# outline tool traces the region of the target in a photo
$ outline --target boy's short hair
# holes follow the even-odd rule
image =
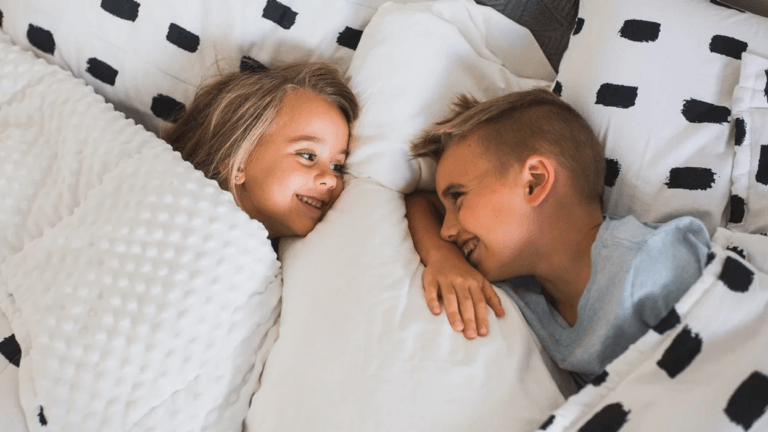
[[[412,143],[411,154],[415,157],[431,157],[438,162],[445,151],[454,143],[477,133],[484,153],[491,160],[499,174],[505,173],[515,165],[524,163],[530,156],[539,155],[552,158],[568,172],[573,186],[587,202],[602,202],[604,186],[605,161],[603,147],[590,127],[579,113],[549,90],[541,88],[511,93],[482,102],[468,95],[459,95],[454,102],[452,112],[446,117],[430,126]]]

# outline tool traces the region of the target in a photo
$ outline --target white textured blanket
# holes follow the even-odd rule
[[[0,33],[0,276],[0,308],[9,318],[22,352],[19,370],[19,395],[29,430],[62,431],[236,431],[241,430],[252,393],[256,391],[265,358],[276,337],[281,289],[280,268],[263,226],[238,209],[229,195],[180,158],[169,146],[116,112],[80,80],[15,47]]]
[[[736,253],[714,244],[702,276],[690,289],[664,319],[607,367],[606,371],[573,396],[539,428],[545,431],[621,432],[641,431],[768,431],[768,276]],[[756,242],[750,253],[766,254],[768,239],[754,235],[755,240],[763,240],[762,246]],[[734,239],[723,230],[715,236],[715,243],[730,243]],[[750,246],[741,242],[742,249]]]

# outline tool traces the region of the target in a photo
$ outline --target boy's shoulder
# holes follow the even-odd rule
[[[603,242],[629,244],[640,246],[654,240],[655,244],[664,239],[670,241],[691,235],[701,240],[709,241],[709,235],[705,225],[698,219],[692,216],[682,216],[663,223],[642,222],[630,215],[620,216],[607,213],[598,235],[598,239]]]

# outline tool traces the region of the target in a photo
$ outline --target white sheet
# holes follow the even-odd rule
[[[18,373],[19,400],[30,431],[110,430],[239,431],[276,332],[281,286],[278,263],[263,226],[238,209],[230,195],[187,163],[165,143],[116,112],[79,79],[13,46],[0,37],[0,162],[0,184],[7,193],[0,202],[0,309],[8,318],[23,353]],[[13,385],[11,374],[5,384]]]

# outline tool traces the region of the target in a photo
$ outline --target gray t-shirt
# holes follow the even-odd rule
[[[589,281],[579,301],[576,322],[572,328],[544,298],[541,285],[532,277],[517,277],[499,285],[517,304],[528,322],[554,360],[561,368],[575,373],[577,380],[583,382],[602,372],[608,364],[622,353],[665,316],[702,273],[710,247],[710,236],[702,222],[692,217],[680,217],[664,224],[641,223],[631,216],[619,217],[608,215],[601,226],[591,249],[591,272]]]

